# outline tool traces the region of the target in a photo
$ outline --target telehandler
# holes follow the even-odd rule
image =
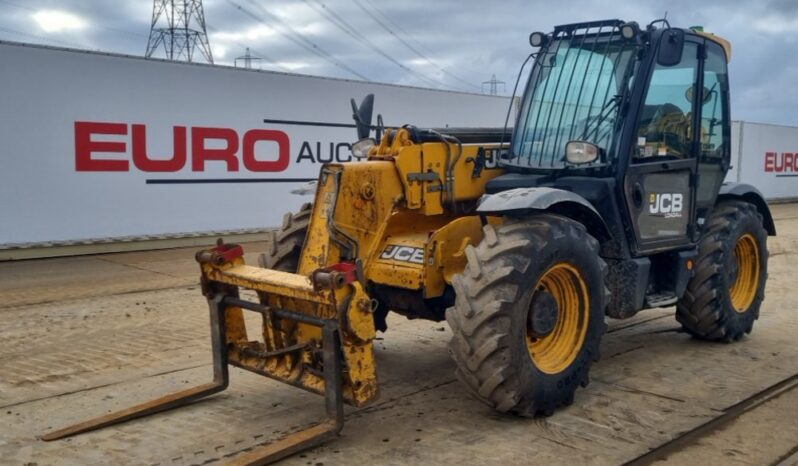
[[[359,138],[352,151],[368,160],[322,166],[314,202],[285,217],[257,267],[244,264],[241,246],[222,243],[197,253],[203,290],[210,307],[214,369],[213,382],[51,433],[43,439],[52,440],[174,407],[227,388],[229,364],[326,396],[327,421],[234,458],[236,464],[265,464],[336,436],[343,424],[343,403],[361,407],[379,396],[372,340],[377,330],[385,331],[387,312],[448,323],[453,334],[449,347],[462,383],[479,399],[498,410],[523,416],[546,415],[573,402],[576,388],[587,385],[590,366],[597,359],[606,316],[625,319],[644,309],[676,305],[676,318],[687,333],[704,340],[735,341],[751,331],[762,304],[767,273],[767,235],[776,235],[773,219],[764,198],[753,186],[723,182],[730,165],[731,136],[728,74],[730,43],[698,28],[680,30],[659,19],[643,29],[633,22],[609,20],[556,26],[552,32],[530,35],[532,67],[511,134],[505,130],[423,129],[408,125],[392,129],[372,125],[373,96],[354,108]],[[260,313],[264,325],[247,330],[243,311]],[[239,298],[239,289],[257,291],[258,303]]]

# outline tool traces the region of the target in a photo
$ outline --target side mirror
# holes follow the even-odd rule
[[[353,97],[350,101],[353,112],[353,119],[355,119],[358,138],[360,140],[368,138],[370,133],[374,102],[374,94],[368,94],[363,100],[358,108]]]
[[[566,161],[571,164],[579,165],[593,162],[598,159],[600,150],[596,145],[589,142],[576,140],[574,141],[569,141],[566,145]]]
[[[681,62],[684,45],[684,31],[680,29],[665,29],[661,36],[657,58],[657,63],[662,66],[673,66]]]
[[[702,94],[702,105],[706,104],[710,99],[715,91],[711,90],[706,87],[703,87]],[[690,86],[685,92],[685,97],[688,102],[692,103],[694,98],[694,87]]]

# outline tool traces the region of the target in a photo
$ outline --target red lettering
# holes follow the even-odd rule
[[[765,172],[773,172],[774,170],[775,161],[776,153],[774,152],[766,152],[765,157]]]
[[[783,161],[784,171],[787,172],[785,171],[793,172],[794,170],[794,154],[792,153],[783,153],[782,158],[783,156]]]
[[[776,153],[774,159],[775,159],[774,166],[774,171],[777,172],[782,172],[784,169],[784,159],[783,154],[784,153],[780,154]],[[780,157],[778,156],[781,155]]]
[[[234,130],[225,128],[192,127],[192,171],[204,171],[206,161],[213,160],[224,161],[227,165],[227,171],[234,172],[239,170],[238,160],[236,156],[238,149],[238,135]],[[210,149],[205,147],[205,139],[218,139],[226,141],[227,147],[223,149]]]
[[[130,163],[126,160],[93,159],[92,154],[96,152],[103,152],[122,153],[126,152],[126,143],[110,141],[92,141],[91,136],[95,134],[114,135],[127,135],[127,125],[122,123],[81,122],[75,122],[75,163],[76,171],[90,172],[105,171],[128,171]]]
[[[185,164],[187,155],[187,132],[186,127],[180,126],[173,127],[173,143],[174,151],[171,159],[152,159],[147,155],[146,134],[146,129],[145,125],[137,124],[132,124],[132,156],[134,164],[138,169],[148,172],[175,172],[181,170]]]
[[[291,164],[289,135],[283,131],[264,129],[254,129],[246,132],[241,140],[234,129],[224,128],[173,126],[173,150],[171,154],[155,156],[149,153],[147,143],[147,126],[143,124],[130,124],[130,157],[135,167],[142,172],[178,172],[185,168],[188,158],[188,131],[191,130],[191,169],[195,172],[205,171],[207,161],[225,162],[227,172],[238,172],[240,167],[238,152],[240,147],[244,169],[251,172],[283,172]],[[97,153],[118,153],[125,154],[128,150],[128,144],[126,140],[110,141],[92,141],[93,135],[107,135],[128,136],[128,125],[124,123],[86,122],[75,122],[75,164],[77,171],[129,171],[131,161],[122,159],[101,159]],[[256,149],[259,142],[277,143],[276,153],[262,147],[259,159]],[[333,158],[333,144],[331,143],[330,160]],[[345,143],[335,147],[336,156],[339,146],[348,147]]]
[[[287,134],[281,131],[271,130],[256,129],[246,132],[243,138],[243,162],[246,169],[255,172],[280,172],[285,170],[288,166],[290,162],[290,142]],[[255,144],[260,141],[270,141],[278,143],[278,155],[277,160],[262,161],[256,159],[255,150]]]

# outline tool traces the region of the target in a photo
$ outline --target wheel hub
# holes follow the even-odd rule
[[[528,318],[528,328],[530,335],[534,338],[541,338],[547,336],[554,330],[559,316],[559,312],[556,300],[552,294],[545,290],[538,290],[535,294],[532,301]]]

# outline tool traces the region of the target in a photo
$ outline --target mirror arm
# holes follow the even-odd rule
[[[377,124],[375,129],[376,131],[376,143],[380,143],[383,131],[384,131],[384,126],[383,119],[381,114],[378,114],[377,119]]]

